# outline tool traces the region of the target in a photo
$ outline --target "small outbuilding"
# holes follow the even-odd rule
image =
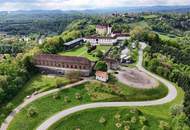
[[[72,49],[77,46],[83,43],[83,41],[84,43],[83,38],[79,38],[77,39],[76,39],[66,43],[64,43],[64,46],[65,50],[68,50]]]
[[[100,71],[96,71],[96,75],[95,73],[96,77],[96,80],[103,81],[103,82],[107,82],[109,78],[109,77],[107,72]]]

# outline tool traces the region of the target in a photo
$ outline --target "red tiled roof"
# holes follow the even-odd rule
[[[99,77],[102,77],[107,79],[108,77],[108,73],[106,72],[100,71],[96,71],[96,74],[95,75]]]
[[[82,64],[86,64],[90,65],[91,64],[90,60],[87,59],[83,57],[69,56],[63,56],[52,54],[41,54],[36,56],[35,55],[34,60],[40,60],[44,61],[42,60],[53,61],[62,62],[71,63]]]
[[[116,39],[116,37],[107,37],[95,36],[88,36],[84,38],[89,39]]]

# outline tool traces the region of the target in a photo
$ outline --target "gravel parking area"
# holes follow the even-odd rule
[[[116,76],[120,82],[121,82],[129,86],[142,89],[149,89],[154,88],[158,86],[159,86],[159,82],[145,73],[135,68],[126,68],[125,70],[119,71],[119,72]]]

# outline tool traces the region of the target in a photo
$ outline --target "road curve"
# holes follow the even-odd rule
[[[52,125],[64,117],[65,117],[73,113],[84,110],[88,109],[104,107],[113,107],[130,106],[146,106],[161,105],[169,102],[175,99],[177,95],[177,91],[174,85],[168,81],[146,70],[142,67],[143,55],[143,50],[146,46],[147,45],[143,43],[139,43],[141,44],[141,49],[139,49],[139,59],[137,65],[136,65],[139,70],[144,72],[148,74],[161,82],[168,88],[168,92],[167,96],[161,99],[153,100],[149,101],[145,101],[127,102],[105,102],[93,103],[81,105],[75,107],[69,108],[71,109],[64,110],[56,114],[48,119],[40,125],[37,129],[38,130],[45,130],[49,128]]]
[[[86,79],[83,79],[85,80],[82,80],[78,82],[68,85],[64,86],[65,87],[55,89],[41,93],[37,95],[32,96],[31,98],[26,100],[12,111],[7,117],[3,123],[2,122],[0,130],[7,130],[8,127],[11,122],[17,113],[19,113],[21,110],[22,109],[32,102],[44,96],[57,92],[61,90],[70,88],[75,86],[78,85],[82,84],[90,80]]]

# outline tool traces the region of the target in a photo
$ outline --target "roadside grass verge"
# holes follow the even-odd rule
[[[20,91],[15,98],[8,103],[9,104],[11,104],[11,109],[10,107],[8,111],[5,104],[5,106],[0,108],[0,125],[12,109],[18,106],[26,97],[26,96],[30,95],[36,91],[41,92],[49,90],[55,88],[59,85],[65,85],[69,83],[70,83],[70,81],[64,77],[54,76],[50,76],[38,74],[39,75],[36,75],[29,81],[27,83]],[[60,82],[57,82],[58,81]]]
[[[118,83],[114,85],[110,83],[106,85],[97,81],[93,81],[87,83],[76,86],[75,87],[60,91],[61,92],[57,93],[59,98],[57,99],[54,98],[55,94],[51,94],[42,98],[39,99],[33,102],[23,109],[17,114],[11,123],[8,129],[9,130],[32,130],[34,129],[40,124],[48,118],[60,111],[82,104],[90,103],[90,102],[111,101],[130,101],[135,100],[133,101],[147,100],[151,100],[156,97],[160,97],[158,95],[163,96],[156,90],[150,90],[150,92],[148,92],[148,90],[144,91],[141,89],[135,89],[122,84]],[[36,116],[32,117],[28,117],[29,108],[32,108],[31,107],[36,109]],[[152,94],[156,94],[157,96],[153,97],[152,98]],[[81,98],[77,100],[76,96],[79,97]]]
[[[91,109],[83,111],[78,112],[68,116],[62,119],[50,127],[48,130],[77,130],[75,129],[79,128],[82,130],[91,130],[89,129],[96,130],[124,130],[124,128],[128,126],[130,129],[134,130],[138,130],[142,129],[143,126],[146,126],[148,130],[158,130],[159,122],[162,119],[142,113],[143,112],[138,111],[138,109],[128,108],[118,107],[120,108],[114,107],[116,108],[103,108]],[[104,123],[100,123],[100,119],[102,116],[105,120],[106,121]],[[140,123],[142,117],[143,117],[147,120],[143,123]],[[115,125],[118,123],[122,125],[119,128]],[[119,115],[118,118],[117,117],[116,119],[117,115]]]

